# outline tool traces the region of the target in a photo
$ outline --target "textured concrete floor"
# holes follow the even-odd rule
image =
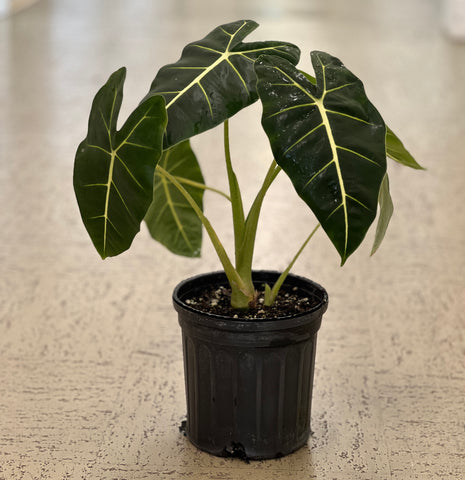
[[[55,479],[314,479],[361,480],[461,479],[465,470],[465,345],[464,146],[465,124],[465,45],[451,41],[442,29],[440,2],[417,0],[366,1],[359,0],[196,1],[44,0],[0,23],[0,480]],[[72,188],[72,171],[75,149],[84,136],[92,97],[111,72],[123,65],[128,67],[122,118],[139,102],[159,67],[178,58],[181,48],[218,25],[241,18],[253,18],[262,25],[251,38],[289,40],[303,48],[302,69],[310,69],[309,50],[320,49],[334,54],[363,79],[370,98],[428,171],[421,173],[391,165],[390,174],[396,211],[389,233],[378,254],[369,259],[369,241],[340,269],[336,253],[320,233],[293,270],[325,285],[331,303],[319,334],[312,420],[313,435],[307,447],[284,459],[247,464],[238,460],[219,459],[197,451],[177,430],[185,412],[180,333],[170,298],[174,285],[186,276],[220,268],[207,241],[200,261],[173,257],[142,232],[126,255],[102,262],[96,254],[81,223]],[[267,202],[257,247],[256,268],[283,268],[315,223],[283,177],[276,183]],[[272,157],[258,125],[258,105],[232,120],[233,154],[249,200]],[[213,131],[194,141],[208,183],[222,186],[220,132]],[[220,233],[230,225],[225,204],[208,195],[207,210]],[[230,247],[231,234],[225,233],[225,244]]]

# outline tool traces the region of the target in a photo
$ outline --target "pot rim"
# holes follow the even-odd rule
[[[178,312],[182,311],[188,314],[189,320],[201,326],[223,330],[241,331],[245,332],[282,330],[307,324],[313,321],[320,321],[328,306],[328,295],[325,289],[317,283],[302,276],[290,273],[283,284],[293,285],[298,284],[302,289],[306,288],[313,291],[313,295],[318,299],[319,303],[307,311],[271,319],[267,318],[260,318],[244,319],[210,313],[196,309],[181,300],[191,291],[193,286],[200,283],[228,283],[224,271],[216,271],[196,275],[181,281],[175,288],[172,296],[174,307]],[[268,279],[277,279],[281,272],[270,270],[253,271],[254,283],[261,283],[260,277],[267,276]]]

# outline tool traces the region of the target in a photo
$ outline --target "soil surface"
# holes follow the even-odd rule
[[[185,300],[185,303],[194,309],[212,314],[231,317],[241,319],[272,319],[278,317],[286,317],[302,313],[310,310],[318,304],[318,301],[297,287],[282,287],[273,305],[269,306],[265,306],[263,292],[257,292],[257,298],[254,304],[250,305],[249,310],[236,310],[230,307],[230,297],[231,293],[229,288],[222,286],[213,286],[204,290],[198,295],[189,299]]]

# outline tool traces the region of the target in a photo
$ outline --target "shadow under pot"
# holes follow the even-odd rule
[[[281,457],[295,451],[307,443],[310,433],[310,419],[317,333],[328,304],[327,293],[321,286],[305,278],[289,274],[283,288],[294,291],[313,300],[314,306],[308,311],[290,316],[271,319],[241,319],[202,312],[189,306],[189,300],[212,286],[219,287],[228,285],[224,271],[195,276],[182,282],[174,289],[173,300],[182,332],[187,408],[186,435],[197,448],[217,456],[234,456],[246,459],[264,459]],[[259,271],[253,274],[254,283],[261,289],[265,283],[272,284],[277,280],[279,272]]]

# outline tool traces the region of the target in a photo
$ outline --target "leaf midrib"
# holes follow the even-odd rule
[[[167,110],[174,104],[189,90],[196,85],[199,85],[203,92],[206,99],[209,104],[211,111],[211,106],[208,97],[201,84],[202,79],[209,73],[212,71],[220,64],[224,61],[226,61],[233,67],[229,60],[229,56],[235,54],[233,52],[224,51],[217,60],[208,67],[205,68],[204,71],[188,84],[184,89],[180,91],[167,103],[166,108]],[[239,76],[243,84],[244,80]],[[237,75],[239,73],[233,68]]]
[[[121,141],[117,147],[114,146],[114,139],[111,133],[111,127],[115,110],[117,95],[117,91],[115,89],[108,125],[102,112],[100,112],[104,127],[108,135],[109,151],[97,145],[88,144],[88,148],[95,148],[100,150],[110,156],[110,160],[107,183],[99,184],[90,184],[85,186],[101,186],[106,188],[104,212],[101,216],[95,218],[104,218],[103,252],[106,256],[108,232],[108,224],[111,224],[117,232],[116,226],[111,222],[109,215],[110,197],[112,185],[113,185],[124,206],[130,215],[133,216],[124,199],[113,181],[115,163],[117,158],[129,175],[139,188],[143,189],[143,187],[120,156],[117,154],[121,147],[128,144],[142,148],[149,148],[144,145],[136,144],[128,141],[137,129],[149,116],[150,108],[149,108],[129,132],[125,138]]]
[[[318,175],[333,163],[334,163],[341,192],[341,203],[329,214],[328,219],[338,210],[342,207],[344,212],[345,233],[344,244],[344,259],[347,252],[349,227],[347,203],[346,199],[347,195],[343,178],[337,150],[337,144],[334,137],[328,117],[326,108],[324,105],[324,100],[327,93],[344,87],[350,84],[341,86],[335,89],[329,90],[326,89],[325,65],[319,60],[322,68],[323,86],[321,97],[317,98],[306,89],[298,83],[293,78],[280,68],[274,67],[291,82],[288,86],[295,86],[311,99],[319,111],[322,121],[318,126],[299,140],[300,141],[318,128],[323,125],[326,131],[332,154],[332,159],[306,184],[308,185]],[[299,142],[295,142],[289,149],[295,146]]]
[[[327,133],[332,153],[332,159],[330,163],[334,163],[341,191],[341,205],[338,205],[334,211],[328,216],[331,216],[338,209],[342,206],[344,213],[345,232],[344,253],[344,258],[347,251],[349,226],[347,204],[346,198],[348,197],[345,189],[345,185],[343,180],[341,168],[337,151],[337,146],[331,127],[324,104],[324,93],[320,99],[315,99],[316,106],[319,110],[324,125]]]
[[[244,79],[239,72],[230,61],[230,57],[240,55],[249,61],[254,62],[245,54],[277,49],[282,45],[277,45],[258,49],[254,49],[237,52],[230,51],[230,46],[234,38],[243,27],[248,23],[244,22],[233,35],[223,30],[225,34],[231,35],[231,37],[224,52],[206,47],[202,45],[195,45],[196,47],[214,52],[220,55],[212,64],[207,67],[177,67],[173,66],[174,69],[191,69],[204,68],[203,72],[193,80],[183,89],[176,94],[166,105],[167,110],[174,104],[188,91],[195,85],[199,85],[209,105],[210,113],[212,110],[209,99],[201,84],[202,79],[204,78],[219,65],[224,61],[226,61],[237,76],[243,85],[248,94],[250,94],[249,90]]]
[[[106,194],[104,214],[104,231],[103,252],[106,256],[107,244],[107,240],[109,217],[108,211],[109,209],[109,201],[111,189],[111,185],[113,181],[113,173],[115,160],[117,152],[113,147],[113,139],[111,133],[111,127],[113,123],[113,116],[115,112],[115,108],[118,91],[115,88],[111,109],[109,121],[108,126],[106,123],[104,117],[102,113],[102,119],[108,134],[108,138],[111,155],[111,157],[108,178],[106,188]]]

